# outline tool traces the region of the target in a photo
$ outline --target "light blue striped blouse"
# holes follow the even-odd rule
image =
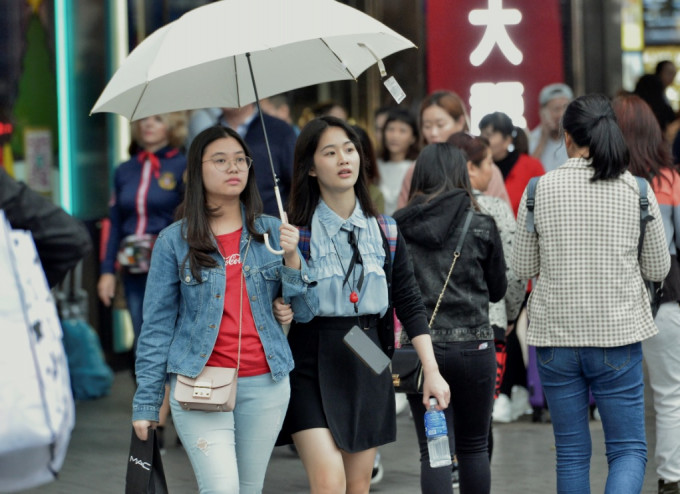
[[[319,316],[355,316],[354,306],[349,299],[351,291],[356,290],[359,296],[358,307],[358,315],[379,314],[383,316],[388,308],[388,296],[386,278],[383,268],[385,256],[380,229],[376,218],[366,218],[358,201],[352,214],[348,219],[344,220],[327,206],[321,199],[312,218],[309,267],[317,282],[317,292],[319,296]],[[343,281],[352,256],[352,250],[348,240],[349,231],[353,229],[358,239],[358,246],[363,262],[363,267],[357,264],[347,283],[343,287]],[[356,289],[362,269],[364,269],[364,280],[361,290]],[[338,253],[342,259],[340,263]]]

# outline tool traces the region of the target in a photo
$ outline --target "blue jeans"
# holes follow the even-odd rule
[[[141,330],[143,319],[143,303],[147,279],[148,275],[146,273],[142,274],[136,274],[124,273],[122,277],[126,301],[126,305],[130,314],[133,327],[134,335],[133,351],[136,350],[137,341]]]
[[[189,457],[201,494],[246,494],[261,493],[267,468],[275,442],[281,428],[290,396],[290,388],[288,376],[276,383],[272,379],[270,373],[257,376],[239,377],[235,410],[231,412],[208,412],[183,410],[174,397],[176,374],[171,374],[171,387],[170,404],[175,428]]]
[[[589,426],[589,387],[592,393],[602,419],[609,472],[604,494],[641,493],[647,458],[647,451],[645,434],[642,359],[641,343],[608,348],[584,347],[537,347],[538,370],[551,414],[557,453],[557,493],[590,493],[589,471],[592,448]]]
[[[434,351],[440,372],[451,388],[451,399],[449,407],[445,411],[451,453],[457,455],[460,479],[460,493],[488,494],[490,490],[490,469],[488,449],[488,436],[494,399],[496,372],[496,365],[495,347],[493,341],[468,341],[462,342],[433,343]],[[430,468],[429,456],[424,428],[424,418],[425,408],[422,403],[422,394],[407,394],[412,413],[421,452],[421,493],[426,494],[453,493],[451,478],[451,467]]]

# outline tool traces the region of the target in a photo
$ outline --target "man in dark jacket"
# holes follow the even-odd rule
[[[79,221],[68,214],[61,208],[31,189],[23,183],[15,181],[0,167],[0,206],[13,229],[27,230],[31,232],[50,288],[59,283],[64,277],[93,247],[88,231]]]

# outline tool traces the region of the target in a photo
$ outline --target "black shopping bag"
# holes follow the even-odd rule
[[[168,490],[161,459],[160,450],[157,441],[155,429],[149,429],[148,433],[148,437],[146,441],[142,441],[137,437],[133,427],[131,439],[130,450],[128,458],[125,494],[167,494]]]

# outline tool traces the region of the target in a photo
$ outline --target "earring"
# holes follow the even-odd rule
[[[508,147],[507,149],[509,153],[512,153],[515,149],[515,148],[514,144],[511,143]]]

